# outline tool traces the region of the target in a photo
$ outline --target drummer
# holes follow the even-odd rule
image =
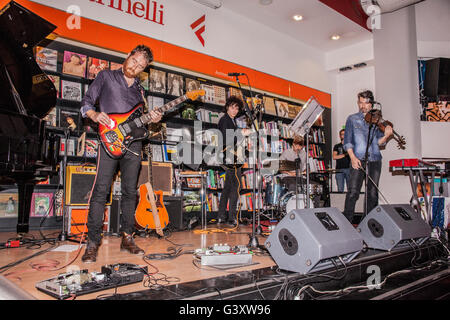
[[[306,159],[307,157],[303,137],[295,135],[293,140],[292,147],[285,150],[280,156],[279,161],[296,161],[298,158],[300,162],[299,170],[300,168],[299,175],[300,175],[306,172]],[[286,171],[281,170],[280,172],[289,176],[283,177],[283,183],[286,184],[289,191],[295,191],[295,179],[290,178],[296,176],[296,170]]]

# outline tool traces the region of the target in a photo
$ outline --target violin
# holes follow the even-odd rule
[[[384,133],[387,126],[391,126],[393,128],[395,128],[394,127],[393,123],[389,121],[382,118],[382,115],[381,110],[370,110],[365,116],[365,121],[370,124],[374,124],[378,127],[380,131]],[[393,134],[394,134],[393,138],[397,141],[397,145],[398,149],[404,150],[405,149],[406,141],[404,137],[400,135],[394,130],[393,130]]]

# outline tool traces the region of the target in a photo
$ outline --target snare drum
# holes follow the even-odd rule
[[[285,194],[284,194],[282,198],[280,200],[280,207],[282,214],[283,215],[284,215],[295,209],[296,209],[296,200],[297,198],[298,209],[305,209],[306,207],[306,195],[302,194],[298,194],[297,197],[294,192],[289,192]],[[310,208],[314,208],[314,204],[312,200],[310,200]]]

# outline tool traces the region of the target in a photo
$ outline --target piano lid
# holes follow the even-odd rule
[[[41,41],[56,28],[56,26],[13,1],[0,10],[0,82],[5,85],[0,86],[0,108],[7,111],[36,116],[41,118],[47,114],[56,103],[56,90],[52,82],[43,72],[34,60],[32,49],[36,45]],[[25,114],[18,105],[18,100],[21,100],[25,110]],[[16,90],[17,94],[13,94]]]

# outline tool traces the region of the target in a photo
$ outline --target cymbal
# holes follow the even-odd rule
[[[263,165],[264,168],[268,168],[269,167],[274,168],[274,166],[277,166],[279,171],[289,171],[294,170],[296,169],[296,165],[295,161],[284,160],[274,159],[269,159],[264,161],[266,161],[266,164]]]

